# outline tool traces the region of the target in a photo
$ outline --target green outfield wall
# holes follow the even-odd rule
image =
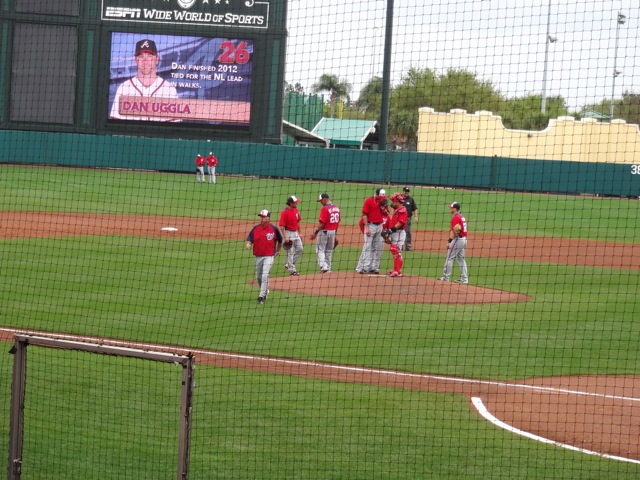
[[[392,152],[294,147],[251,143],[74,134],[7,130],[0,130],[0,163],[41,164],[76,167],[136,169],[191,173],[195,169],[193,160],[198,153],[215,152],[220,160],[219,172],[223,174],[388,184],[425,185],[468,188],[559,193],[564,194],[591,194],[636,197],[640,195],[640,159],[638,165],[566,161],[517,159],[511,158],[408,152]]]

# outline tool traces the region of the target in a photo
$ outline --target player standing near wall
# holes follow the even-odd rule
[[[195,159],[196,171],[196,179],[198,183],[204,183],[205,181],[205,175],[204,170],[205,160],[203,156],[199,154],[198,154]]]
[[[216,167],[218,163],[218,159],[214,156],[212,152],[211,151],[206,159],[206,162],[208,166],[209,183],[211,184],[215,184],[216,182]]]
[[[261,219],[260,223],[252,228],[248,236],[245,248],[248,250],[253,246],[253,253],[255,257],[255,274],[259,287],[259,296],[257,300],[257,304],[264,304],[269,294],[269,274],[274,262],[274,258],[278,255],[281,249],[283,240],[281,233],[277,227],[270,223],[270,212],[267,210],[262,210],[258,215]]]
[[[310,237],[311,240],[316,240],[316,251],[317,261],[322,273],[326,273],[331,272],[332,266],[332,255],[335,247],[338,243],[336,236],[337,231],[341,219],[339,207],[331,202],[330,196],[326,193],[322,193],[317,201],[322,204],[319,216],[319,220],[315,230]]]
[[[374,196],[366,198],[362,208],[362,219],[364,226],[364,245],[357,265],[355,271],[361,274],[370,273],[375,274],[379,274],[380,265],[384,242],[381,236],[382,229],[383,215],[380,206],[380,202],[386,198],[386,193],[384,189],[377,188]]]
[[[290,276],[300,276],[296,268],[296,264],[303,252],[303,246],[302,239],[299,233],[299,225],[301,221],[301,216],[297,208],[299,200],[296,196],[289,196],[286,202],[287,207],[281,212],[279,223],[279,227],[284,239],[284,245],[287,252],[287,260],[285,264],[285,269],[289,270]]]
[[[449,205],[452,216],[448,241],[447,255],[444,268],[443,275],[439,280],[445,281],[449,281],[452,271],[454,258],[456,260],[460,269],[460,279],[455,283],[468,284],[468,273],[465,255],[467,244],[467,223],[466,219],[460,212],[461,207],[458,202],[454,202]]]

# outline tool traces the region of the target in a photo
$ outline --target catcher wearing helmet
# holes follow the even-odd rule
[[[390,198],[392,206],[394,210],[389,222],[389,229],[386,229],[385,242],[390,244],[390,249],[393,259],[393,270],[388,272],[388,277],[401,277],[403,264],[402,250],[406,237],[406,229],[408,214],[406,209],[403,204],[404,199],[401,194],[396,192]]]

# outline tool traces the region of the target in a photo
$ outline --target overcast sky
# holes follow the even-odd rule
[[[542,93],[547,22],[550,17],[550,34],[558,40],[549,44],[547,67],[547,96],[563,95],[571,111],[612,96],[614,61],[620,73],[615,80],[615,97],[619,99],[624,91],[640,92],[639,34],[640,30],[640,0],[501,0],[394,0],[392,68],[391,85],[398,84],[410,66],[430,69],[442,72],[451,67],[468,70],[493,83],[504,96],[511,97]],[[387,0],[355,1],[333,0],[289,0],[287,59],[286,80],[291,83],[299,82],[309,94],[311,87],[323,73],[333,73],[353,84],[353,100],[357,99],[361,89],[375,75],[382,76],[383,49]],[[615,53],[617,17],[619,11],[626,15],[626,23],[619,27],[617,57]]]

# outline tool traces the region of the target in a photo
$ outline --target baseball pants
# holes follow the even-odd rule
[[[216,167],[209,167],[208,171],[209,175],[209,183],[215,184],[216,182]]]
[[[411,217],[408,217],[406,226],[405,230],[406,234],[406,241],[404,242],[404,246],[407,252],[412,250],[412,246],[411,225]]]
[[[294,243],[291,249],[287,251],[287,263],[289,266],[289,272],[296,272],[296,263],[300,258],[303,252],[303,243],[298,231],[294,231],[286,230],[287,237]]]
[[[197,173],[196,172],[197,182],[200,183],[204,183],[205,181],[204,167],[196,167]]]
[[[259,288],[259,297],[266,298],[269,284],[269,274],[274,262],[274,256],[255,256],[255,275],[258,282]]]
[[[408,233],[404,230],[398,230],[391,235],[391,243],[397,246],[398,247],[398,251],[401,251],[406,242],[407,234]]]
[[[336,230],[321,230],[318,234],[316,240],[316,250],[317,262],[321,270],[325,272],[330,272],[332,268],[332,256],[335,246]]]
[[[370,236],[364,235],[364,245],[356,268],[356,272],[360,272],[379,271],[382,254],[384,247],[384,241],[381,235],[382,229],[382,224],[378,225],[370,223],[368,225],[371,234]]]
[[[468,274],[465,254],[467,243],[466,237],[456,237],[449,245],[445,264],[443,272],[443,279],[449,282],[452,272],[454,258],[456,260],[460,270],[460,280],[463,282],[468,282]]]

